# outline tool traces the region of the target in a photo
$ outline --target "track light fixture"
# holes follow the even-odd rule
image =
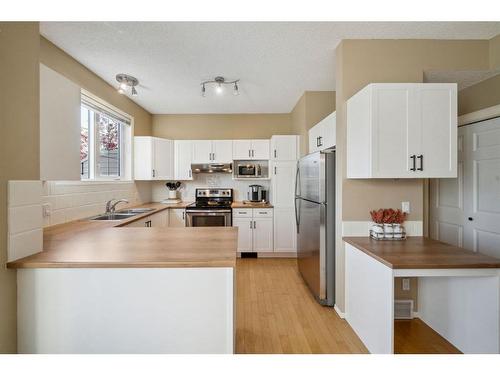
[[[117,74],[116,76],[116,80],[119,84],[118,89],[118,93],[122,94],[126,94],[129,87],[130,89],[131,87],[131,95],[137,97],[138,93],[135,87],[139,85],[139,83],[138,79],[132,76],[125,74],[121,73],[123,74]]]
[[[240,80],[238,79],[230,81],[226,81],[225,77],[220,76],[216,76],[213,80],[208,80],[201,83],[201,93],[202,97],[206,97],[206,86],[210,84],[215,84],[215,90],[214,88],[215,93],[219,95],[223,94],[225,85],[233,85],[233,94],[235,95],[239,95],[239,90],[238,83]]]

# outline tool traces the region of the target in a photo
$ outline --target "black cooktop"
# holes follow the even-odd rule
[[[208,200],[204,201],[198,201],[187,206],[186,209],[205,209],[209,210],[226,209],[230,209],[231,207],[231,203],[233,202],[227,201]]]

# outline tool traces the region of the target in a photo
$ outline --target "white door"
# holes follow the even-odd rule
[[[296,243],[297,235],[296,230],[295,213],[294,208],[274,208],[274,251],[279,252],[292,252],[296,251]]]
[[[174,161],[175,159],[174,177],[178,180],[192,180],[192,173],[191,169],[192,157],[192,142],[185,140],[176,140],[174,142],[175,156]]]
[[[236,160],[247,160],[251,159],[251,155],[252,141],[250,140],[233,140],[233,159]]]
[[[417,116],[419,123],[418,130],[421,134],[415,134],[412,130],[409,134],[409,144],[415,140],[419,142],[420,151],[417,151],[417,172],[431,178],[435,176],[444,177],[457,177],[456,168],[457,162],[456,158],[457,118],[457,94],[456,85],[430,84],[416,88],[417,94],[415,116]]]
[[[289,208],[294,206],[294,197],[295,179],[297,167],[297,161],[278,161],[272,163],[272,189],[271,193],[273,206],[281,208],[285,207]]]
[[[251,158],[255,160],[266,160],[270,159],[270,141],[268,140],[252,140],[252,156]]]
[[[308,133],[309,142],[309,150],[308,148],[309,153],[317,152],[320,148],[319,143],[319,139],[321,131],[321,127],[320,125],[316,125],[310,129]]]
[[[210,163],[212,160],[212,140],[193,140],[192,143],[192,163],[197,164]]]
[[[238,227],[238,239],[237,252],[249,252],[253,251],[252,240],[253,227],[253,223],[252,218],[233,218],[233,227]]]
[[[321,136],[320,143],[320,149],[324,149],[332,147],[336,145],[336,112],[331,113],[321,124],[320,129]]]
[[[464,247],[464,228],[466,224],[466,214],[464,208],[464,149],[467,127],[462,127],[458,129],[458,163],[457,168],[458,174],[458,178],[430,179],[430,237],[459,247]]]
[[[231,163],[233,159],[233,140],[213,140],[212,143],[212,162],[219,163]]]
[[[409,133],[411,128],[418,128],[418,121],[413,113],[415,106],[410,104],[415,102],[416,91],[404,85],[385,85],[373,88],[372,106],[373,118],[372,139],[373,149],[372,153],[373,163],[373,177],[383,178],[397,176],[402,177],[410,175],[416,177],[414,172],[410,171],[413,166],[413,160],[409,157],[414,154],[418,155],[420,148],[416,137],[410,137]],[[408,150],[414,148],[413,152]]]
[[[441,188],[449,179],[439,179],[436,185],[438,189],[431,190],[431,200],[439,203],[438,207],[431,211],[431,223],[434,227],[434,238],[447,242],[460,245],[467,249],[500,258],[500,118],[497,118],[459,128],[459,155],[462,141],[463,147],[462,155],[463,161],[459,160],[459,178],[450,180],[457,180],[457,186],[463,185],[463,189],[457,188],[450,184],[449,188]],[[455,206],[455,211],[442,209],[446,204]],[[460,195],[463,196],[462,208],[458,207],[457,198],[460,203]],[[460,176],[463,167],[463,177]]]
[[[153,138],[154,142],[153,151],[153,179],[158,180],[170,180],[174,178],[173,169],[173,142],[170,140],[159,138]]]
[[[296,160],[298,157],[298,137],[293,135],[280,135],[271,137],[271,159],[275,161],[281,161]]]
[[[253,218],[253,250],[256,252],[273,252],[273,235],[274,237],[273,228],[273,219],[269,218]]]
[[[169,227],[185,227],[185,210],[183,209],[169,209]]]

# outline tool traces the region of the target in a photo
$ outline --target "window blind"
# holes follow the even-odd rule
[[[127,125],[131,125],[131,119],[118,112],[107,106],[105,104],[94,99],[82,92],[81,95],[81,99],[82,105],[91,110],[97,112],[102,113],[110,117],[116,121],[123,123]]]

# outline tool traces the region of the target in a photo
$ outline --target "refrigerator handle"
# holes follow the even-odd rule
[[[298,191],[300,187],[300,174],[299,163],[297,162],[296,174],[295,179],[295,196],[300,196],[300,192]]]
[[[300,222],[299,215],[299,211],[297,209],[297,198],[295,198],[294,201],[295,216],[296,224],[296,230],[298,234],[299,232],[299,226]]]

